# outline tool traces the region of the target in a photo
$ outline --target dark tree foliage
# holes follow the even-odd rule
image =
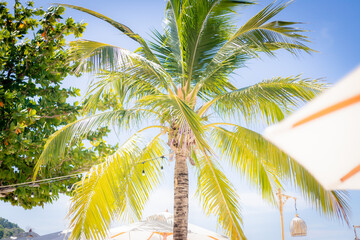
[[[24,232],[25,231],[18,226],[18,225],[8,221],[9,220],[0,217],[0,239],[5,238],[7,238],[18,234],[22,232]]]
[[[71,88],[62,88],[61,84],[65,77],[75,74],[74,70],[78,64],[71,61],[71,53],[66,46],[65,37],[69,35],[79,38],[85,29],[85,24],[76,22],[71,18],[63,19],[62,15],[65,9],[61,7],[50,7],[47,11],[34,7],[32,2],[24,5],[16,1],[14,7],[10,10],[5,2],[0,2],[0,144],[0,186],[8,185],[31,181],[35,164],[48,137],[58,129],[75,120],[81,108],[77,103],[69,103],[69,97],[79,96],[79,89]],[[115,149],[106,144],[103,138],[109,130],[105,127],[97,131],[88,134],[86,139],[91,141],[92,146],[88,147],[82,142],[78,142],[71,146],[66,157],[62,160],[62,164],[42,169],[39,179],[68,175],[74,173],[79,173],[87,169],[105,154],[111,153]],[[13,188],[0,188],[0,200],[27,208],[35,206],[41,206],[58,198],[60,192],[66,193],[67,187],[80,179],[76,177],[62,181],[32,186]],[[34,198],[29,197],[33,191]],[[52,195],[48,194],[51,188]]]

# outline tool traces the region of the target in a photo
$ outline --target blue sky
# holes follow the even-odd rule
[[[280,52],[276,58],[264,57],[260,60],[251,60],[246,68],[239,70],[234,78],[239,86],[249,85],[268,78],[301,74],[305,77],[312,78],[323,78],[330,83],[334,83],[350,71],[360,64],[360,32],[358,28],[360,22],[358,13],[360,8],[360,1],[354,0],[341,1],[327,0],[296,0],[275,19],[304,22],[302,27],[309,30],[308,35],[311,41],[308,45],[319,52],[309,55],[303,54],[299,57],[292,56],[285,52]],[[99,12],[128,26],[148,40],[152,29],[161,29],[161,25],[164,14],[165,0],[143,1],[108,0],[68,1],[64,0],[60,2],[83,6]],[[247,185],[242,178],[230,170],[226,170],[240,196],[244,219],[244,228],[248,239],[280,239],[280,221],[278,209],[263,202],[258,195],[256,191]],[[42,209],[25,210],[0,202],[0,216],[19,224],[22,228],[33,227],[40,235],[64,229],[66,221],[64,219],[70,201],[67,197],[62,196],[57,202]],[[335,220],[331,220],[319,215],[317,211],[304,201],[296,190],[289,188],[287,194],[298,197],[298,208],[300,216],[305,220],[308,226],[308,237],[299,239],[335,240],[344,239],[354,239],[353,230]],[[78,21],[84,20],[88,26],[83,38],[110,43],[133,51],[137,46],[118,31],[109,25],[88,15],[68,9],[66,15],[71,16]],[[151,197],[145,211],[144,216],[167,209],[172,210],[172,173],[173,163],[171,163],[164,178],[164,183]],[[220,232],[217,228],[215,218],[205,216],[195,198],[190,198],[190,222]],[[351,224],[360,225],[360,191],[350,191],[350,204],[352,208]],[[239,25],[272,1],[258,1],[258,5],[246,8],[239,15]],[[65,86],[77,86],[85,93],[87,85],[91,79],[90,75],[78,79],[69,77],[64,83]],[[285,206],[284,220],[287,239],[291,239],[288,230],[288,225],[294,214],[294,202],[290,199]],[[52,1],[35,1],[35,5],[47,7]],[[263,131],[264,127],[258,126],[256,130]],[[190,178],[194,183],[195,178],[191,174]],[[194,193],[194,187],[191,185],[191,192]]]

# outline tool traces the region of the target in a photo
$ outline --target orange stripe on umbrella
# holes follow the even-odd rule
[[[295,123],[292,127],[294,128],[316,119],[324,116],[331,113],[349,106],[354,104],[360,102],[360,94],[355,96],[340,102],[336,104],[322,110],[314,114],[313,114],[306,118],[300,121]]]
[[[355,175],[356,173],[360,172],[360,164],[357,166],[348,173],[346,175],[340,179],[342,183],[343,182],[344,182]]]
[[[215,240],[217,240],[219,239],[208,235],[208,237],[209,237]]]
[[[111,237],[112,238],[114,238],[125,233],[126,232],[122,232],[120,233],[119,233]]]

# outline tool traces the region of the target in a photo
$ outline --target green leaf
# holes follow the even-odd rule
[[[202,206],[207,215],[214,214],[217,218],[219,224],[228,236],[232,239],[246,239],[242,229],[242,217],[240,213],[239,198],[234,188],[223,172],[220,170],[215,162],[207,156],[197,158],[193,157],[197,160],[198,174],[198,181],[196,194],[199,198]]]
[[[104,162],[91,168],[90,170],[76,186],[74,191],[74,195],[68,216],[71,217],[70,227],[72,231],[69,239],[78,239],[83,236],[87,239],[104,239],[110,226],[111,221],[116,219],[131,220],[140,220],[142,211],[152,189],[159,183],[160,177],[161,156],[165,153],[160,139],[156,137],[147,145],[141,147],[143,144],[139,136],[134,135],[117,150],[114,154],[107,157]],[[145,176],[141,175],[143,170],[146,172]],[[147,161],[150,159],[154,159],[154,161]]]
[[[76,121],[64,127],[53,134],[49,137],[44,147],[44,150],[38,160],[34,171],[34,175],[33,179],[35,179],[39,170],[40,170],[41,166],[50,163],[54,164],[56,162],[62,157],[63,157],[68,144],[75,140],[86,136],[89,132],[91,130],[99,127],[105,125],[113,124],[119,126],[128,125],[135,120],[140,118],[141,112],[137,110],[118,110],[98,114],[87,117]]]
[[[326,87],[325,83],[319,80],[303,79],[299,76],[291,77],[283,78],[280,77],[266,80],[251,86],[231,91],[221,95],[212,100],[212,104],[215,110],[220,116],[233,117],[239,117],[244,119],[249,124],[252,122],[260,122],[260,120],[268,124],[272,124],[281,120],[295,109],[312,99]]]
[[[75,9],[89,14],[103,20],[107,22],[116,28],[135,41],[139,43],[142,47],[146,57],[152,61],[153,61],[158,64],[158,61],[151,51],[146,43],[143,38],[139,35],[135,33],[128,27],[101,14],[91,10],[78,6],[71,5],[67,4],[57,4],[59,5]]]
[[[279,181],[285,181],[301,191],[305,199],[314,206],[321,213],[330,217],[334,217],[345,220],[348,224],[349,207],[347,203],[347,194],[343,191],[328,191],[323,188],[309,172],[298,163],[262,137],[260,134],[245,128],[233,124],[226,124],[234,126],[233,130],[226,130],[216,125],[227,125],[224,123],[218,123],[207,126],[214,127],[211,133],[216,147],[220,152],[223,158],[239,171],[240,174],[245,175],[250,184],[258,188],[264,199],[274,203],[274,193],[277,188],[283,187]]]

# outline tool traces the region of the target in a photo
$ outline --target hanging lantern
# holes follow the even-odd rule
[[[145,176],[145,172],[144,167],[145,162],[142,162],[143,165],[142,176]]]
[[[297,213],[290,223],[290,232],[292,237],[305,236],[307,235],[307,228],[306,224],[303,219],[300,218],[298,214]]]

